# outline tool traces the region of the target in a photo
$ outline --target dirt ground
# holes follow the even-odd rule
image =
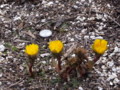
[[[0,90],[120,90],[120,1],[118,0],[20,0],[0,0]],[[76,44],[76,43],[82,47],[84,47],[89,52],[88,54],[90,61],[93,57],[92,51],[91,49],[91,45],[96,38],[105,39],[109,42],[109,48],[96,64],[90,74],[85,78],[80,78],[74,77],[68,82],[62,81],[59,77],[54,68],[51,64],[52,62],[52,56],[48,48],[48,41],[60,39],[59,40],[63,41],[64,45],[64,53],[72,46]],[[25,46],[31,43],[37,43],[40,47],[40,52],[34,66],[35,78],[29,77],[27,69],[26,60],[26,56],[24,52]],[[43,38],[39,36],[39,32],[43,29],[50,29],[52,32],[52,36],[47,38]]]

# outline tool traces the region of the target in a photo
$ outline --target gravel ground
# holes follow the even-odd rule
[[[29,1],[25,0],[13,0],[11,3],[11,0],[0,0],[0,58],[0,90],[120,90],[120,1],[118,0],[38,0],[34,1],[34,0]],[[49,41],[58,39],[64,42],[65,48],[65,52],[73,45],[77,43],[78,44],[88,50],[88,52],[92,52],[90,46],[96,38],[104,39],[108,40],[109,44],[109,49],[100,59],[96,64],[92,72],[85,78],[73,78],[68,82],[64,82],[60,80],[58,75],[55,71],[51,64],[52,58],[51,54],[47,47]],[[34,70],[36,74],[36,78],[30,78],[27,71],[26,58],[24,51],[25,45],[30,43],[37,43],[40,47],[40,53],[36,61],[34,66]],[[48,29],[52,30],[52,36],[48,38],[43,38],[39,36],[39,32],[43,29]],[[88,53],[90,61],[93,57],[92,53]]]

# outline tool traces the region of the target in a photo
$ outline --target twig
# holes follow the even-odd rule
[[[24,80],[24,77],[23,79],[10,85],[8,88],[10,88],[18,84]]]
[[[67,52],[66,52],[61,60],[62,61],[70,55],[77,46],[77,44],[72,45],[74,46],[70,46],[72,47],[68,49]]]
[[[114,19],[108,15],[109,20],[110,19],[119,26],[120,26],[120,22],[119,24],[116,20],[115,22],[115,19]]]

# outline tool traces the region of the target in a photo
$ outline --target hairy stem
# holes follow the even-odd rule
[[[95,64],[99,59],[100,59],[101,55],[96,54],[94,60],[93,60]]]
[[[34,75],[32,70],[33,64],[30,64],[29,67],[29,72],[31,77],[35,76]]]
[[[61,69],[62,71],[61,62],[62,64],[61,60],[61,56],[59,56],[57,57],[58,63],[58,69],[59,73]]]

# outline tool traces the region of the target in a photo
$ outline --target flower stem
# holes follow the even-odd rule
[[[61,60],[61,56],[59,56],[57,57],[58,63],[58,69],[59,73],[61,69],[62,71],[61,62],[62,64]]]
[[[95,64],[99,59],[100,59],[101,55],[96,54],[94,60],[93,60]]]
[[[29,67],[29,72],[31,77],[35,76],[34,75],[32,70],[33,64],[30,64]]]

